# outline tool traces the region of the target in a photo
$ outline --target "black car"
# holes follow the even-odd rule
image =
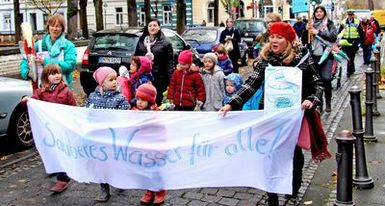
[[[253,49],[256,43],[255,39],[258,34],[263,33],[266,29],[266,25],[263,19],[249,18],[250,19],[243,18],[239,18],[234,21],[234,25],[236,29],[240,32],[241,38],[241,43],[245,43],[248,47],[248,51],[245,52],[249,54],[249,58],[253,56]]]
[[[93,72],[98,68],[102,66],[108,66],[114,69],[118,72],[120,66],[125,65],[128,69],[129,67],[132,55],[135,53],[136,46],[140,36],[142,35],[142,28],[128,28],[124,29],[113,29],[105,30],[94,33],[87,48],[84,53],[80,70],[80,81],[84,91],[88,95],[95,90],[97,84],[92,76]],[[163,33],[169,38],[172,44],[174,53],[174,61],[177,62],[177,57],[181,51],[191,49],[191,46],[180,36],[175,32],[169,29],[162,29]],[[197,52],[193,49],[195,55],[194,59],[194,63],[201,65]]]

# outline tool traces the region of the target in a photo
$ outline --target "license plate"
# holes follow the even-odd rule
[[[253,40],[253,38],[242,38],[243,41],[252,42]]]
[[[121,58],[109,57],[99,57],[99,61],[97,62],[101,63],[114,64],[120,64],[121,62]]]

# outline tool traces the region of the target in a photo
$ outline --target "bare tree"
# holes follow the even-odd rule
[[[55,14],[64,2],[64,0],[30,0],[30,3],[38,9],[42,11],[43,13],[48,15],[49,16]]]
[[[218,12],[219,4],[219,0],[214,0],[214,26],[218,26],[219,24],[219,10]]]
[[[373,0],[368,0],[368,4],[369,10],[374,10],[374,5]]]
[[[144,4],[145,18],[146,22],[148,22],[151,18],[150,10],[151,6],[150,4],[150,0],[144,0]]]
[[[21,38],[21,30],[20,26],[22,22],[22,17],[20,11],[20,5],[19,0],[13,0],[14,8],[14,14],[15,30],[15,43],[17,44],[18,42]]]
[[[79,0],[79,4],[80,10],[79,9],[80,21],[80,26],[82,30],[82,34],[84,38],[88,39],[89,37],[88,25],[87,18],[87,13],[86,9],[88,1],[86,0]]]
[[[78,0],[67,0],[67,22],[68,28],[67,32],[68,34],[68,38],[71,40],[78,36],[77,28],[78,22],[77,23],[78,15],[77,17],[78,11]]]
[[[94,1],[95,11],[96,27],[96,29],[97,31],[102,30],[104,29],[103,14],[103,9],[102,4],[103,6],[103,1],[101,0],[92,0]]]
[[[182,34],[185,28],[185,11],[184,0],[177,0],[176,8],[177,12],[177,21],[176,30],[178,34]]]
[[[136,0],[127,0],[127,4],[128,18],[128,25],[131,26],[138,26],[138,22],[137,13],[136,6],[137,8]]]

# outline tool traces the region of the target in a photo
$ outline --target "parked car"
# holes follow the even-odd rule
[[[187,29],[183,32],[182,36],[186,42],[187,41],[193,48],[195,48],[199,55],[201,61],[203,61],[203,56],[207,53],[212,51],[213,46],[219,44],[220,36],[225,27],[207,27],[200,26],[196,27],[191,27]],[[240,42],[239,44],[241,56],[242,57],[240,63],[242,65],[246,65],[246,61],[245,54],[247,50],[248,46],[244,42]]]
[[[118,72],[119,67],[123,65],[129,68],[131,58],[135,51],[138,40],[142,33],[142,28],[134,27],[130,27],[128,28],[111,29],[99,31],[94,33],[87,48],[84,53],[80,70],[80,81],[84,91],[88,95],[95,90],[97,85],[91,74],[101,66],[108,66],[114,69]],[[174,52],[174,60],[176,65],[178,55],[183,50],[191,49],[191,47],[182,37],[172,30],[164,28],[162,28],[163,33],[169,38],[172,44]],[[194,62],[200,65],[201,64],[197,52],[193,50],[195,54]]]
[[[26,95],[31,96],[32,94],[32,89],[31,82],[22,80],[4,77],[0,77],[0,138],[7,138],[7,143],[11,143],[13,146],[17,146],[22,148],[26,148],[30,147],[34,145],[29,119],[26,106],[22,106],[20,102],[22,97]]]
[[[292,26],[298,21],[295,19],[286,19],[282,21],[285,22],[291,25]]]
[[[213,46],[219,44],[220,36],[221,32],[226,28],[223,27],[191,27],[187,29],[183,32],[182,36],[192,47],[196,49],[198,53],[201,60],[203,59],[204,54],[205,54],[212,51]]]
[[[253,57],[253,53],[254,47],[256,43],[255,39],[258,34],[263,33],[266,29],[266,25],[263,19],[249,18],[239,18],[234,21],[234,24],[235,28],[239,30],[241,37],[241,43],[243,43],[247,46],[243,56],[242,57],[243,62],[247,58],[245,57],[251,58]]]

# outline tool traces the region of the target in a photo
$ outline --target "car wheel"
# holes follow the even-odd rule
[[[12,143],[19,147],[25,148],[32,147],[34,144],[29,118],[27,110],[25,109],[20,105],[14,110],[9,125],[10,125],[8,131],[9,138],[12,138]]]

